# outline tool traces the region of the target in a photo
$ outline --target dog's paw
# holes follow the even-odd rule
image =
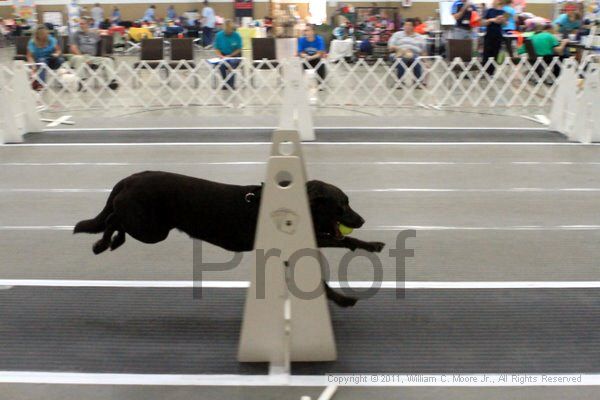
[[[365,250],[369,251],[370,252],[381,252],[383,249],[385,245],[385,243],[381,242],[369,242],[366,247]]]
[[[352,307],[356,304],[358,300],[357,298],[347,297],[343,297],[341,298],[336,300],[335,303],[339,306],[345,308]]]
[[[99,240],[94,244],[92,249],[93,249],[94,254],[98,255],[99,254],[103,252],[109,248],[110,244],[103,240]]]

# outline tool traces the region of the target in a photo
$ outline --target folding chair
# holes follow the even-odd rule
[[[134,63],[134,69],[154,69],[161,68],[162,71],[165,71],[164,58],[163,38],[159,38],[157,39],[143,39],[140,43],[141,48],[140,57],[140,61]],[[139,82],[139,76],[138,78],[138,84]]]
[[[27,48],[29,41],[32,38],[25,36],[19,36],[15,38],[15,45],[16,53],[14,57],[13,56],[13,60],[20,61],[27,61],[27,57],[26,56],[27,52]]]
[[[196,68],[193,38],[172,38],[170,41],[170,47],[171,51],[170,56],[171,61],[169,65],[171,69],[184,70],[192,70]],[[198,78],[194,75],[193,80],[194,88],[198,88]],[[181,61],[186,61],[186,63],[182,63]]]
[[[469,72],[474,71],[479,71],[479,66],[471,64],[473,57],[473,39],[448,39],[447,46],[447,60],[452,63],[455,59],[460,59],[466,68],[464,68],[459,65],[455,65],[452,70],[452,71],[457,77],[465,71],[467,72],[466,78],[469,78]]]
[[[275,38],[251,38],[252,46],[252,58],[251,83],[252,87],[255,87],[254,82],[255,74],[259,73],[259,71],[279,71],[276,78],[281,79],[279,64],[277,60]]]
[[[114,37],[111,35],[102,35],[99,44],[99,48],[98,55],[102,57],[108,57],[113,55],[114,51],[113,47],[114,45]]]
[[[468,63],[472,61],[473,57],[473,39],[448,39],[448,43],[447,56],[448,61],[452,61],[457,58],[461,59],[464,63]]]
[[[71,53],[70,49],[69,36],[65,35],[61,35],[58,40],[59,41],[62,53],[63,54],[69,54]]]

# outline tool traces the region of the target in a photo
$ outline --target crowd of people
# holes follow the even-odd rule
[[[110,73],[114,70],[114,62],[112,58],[98,56],[97,50],[100,39],[98,31],[120,26],[128,28],[132,39],[138,41],[145,37],[152,37],[152,31],[148,28],[154,24],[163,23],[165,37],[181,36],[185,29],[186,34],[202,32],[204,46],[214,46],[215,55],[220,59],[219,68],[228,88],[235,88],[235,76],[230,72],[239,67],[243,41],[232,20],[225,21],[215,36],[217,25],[216,13],[205,0],[203,8],[196,21],[177,14],[172,4],[167,8],[165,17],[156,15],[156,6],[150,5],[139,20],[134,22],[124,21],[119,7],[114,7],[109,18],[105,16],[103,8],[97,3],[80,22],[80,29],[70,36],[70,54],[62,54],[61,47],[45,26],[37,28],[28,45],[27,58],[30,63],[45,64],[52,69],[58,69],[65,61],[74,69],[87,64],[106,72],[108,85],[112,89],[118,89],[117,78]],[[490,8],[483,5],[477,6],[470,0],[456,0],[452,6],[452,15],[456,22],[448,37],[452,39],[474,39],[476,30],[481,32],[483,46],[482,59],[489,75],[494,75],[494,64],[489,60],[497,60],[502,46],[510,47],[515,34],[520,35],[523,30],[531,30],[530,40],[536,55],[550,63],[554,57],[568,57],[567,46],[570,40],[574,40],[587,29],[580,13],[575,9],[568,9],[551,23],[537,22],[533,27],[523,23],[511,0],[494,0]],[[395,63],[397,79],[401,79],[405,76],[407,69],[411,69],[418,88],[424,87],[423,66],[419,58],[428,55],[430,48],[426,39],[431,26],[417,18],[403,20],[402,28],[392,34],[387,41],[388,59]],[[327,79],[326,63],[321,62],[327,55],[328,44],[323,36],[317,34],[313,25],[307,24],[298,39],[297,55],[304,60],[305,68],[314,69],[321,83]],[[523,42],[519,40],[518,54],[527,52]],[[349,24],[343,24],[344,35],[351,31]],[[363,42],[355,46],[359,52],[363,51]],[[333,34],[339,36],[338,30]]]
[[[123,26],[127,28],[146,28],[150,26],[159,26],[169,35],[174,36],[178,35],[185,31],[196,37],[201,32],[204,46],[209,46],[212,44],[217,23],[217,17],[215,11],[209,4],[208,0],[204,0],[204,4],[198,19],[193,18],[189,18],[183,15],[179,15],[173,5],[169,5],[164,16],[157,15],[156,5],[151,5],[145,10],[143,15],[138,19],[131,21],[124,20],[119,6],[114,6],[109,17],[105,16],[104,9],[97,2],[90,11],[90,17],[92,22],[93,28],[104,30],[108,30],[113,26]],[[192,10],[191,13],[196,14],[198,10]]]

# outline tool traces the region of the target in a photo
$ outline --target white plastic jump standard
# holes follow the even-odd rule
[[[600,68],[598,65],[590,64],[590,70],[586,73],[586,77],[581,95],[577,99],[577,116],[574,122],[571,134],[569,136],[583,143],[590,143],[594,141],[600,141]]]
[[[315,135],[310,107],[309,93],[306,82],[303,75],[303,69],[301,61],[298,57],[284,59],[282,62],[284,87],[283,92],[283,102],[280,115],[279,128],[283,130],[298,130],[303,141],[315,140]]]
[[[576,118],[577,110],[577,94],[576,90],[577,84],[577,63],[573,60],[568,58],[563,65],[563,69],[557,81],[557,86],[550,114],[551,128],[566,135],[571,139],[572,128]]]
[[[297,132],[276,131],[273,136],[273,151],[277,153],[268,159],[267,175],[262,194],[256,234],[254,255],[257,263],[247,294],[240,338],[238,360],[244,362],[270,362],[272,371],[289,374],[291,361],[332,361],[337,356],[334,336],[322,282],[322,272],[312,222],[306,189],[306,176]],[[289,152],[281,149],[280,143],[290,141],[295,148]]]
[[[1,74],[0,81],[2,88],[0,94],[0,107],[2,107],[3,121],[2,133],[0,137],[2,143],[13,142],[23,142],[22,136],[27,132],[42,132],[42,125],[37,111],[35,95],[30,86],[28,79],[27,71],[22,61],[16,61],[14,64],[14,73],[12,78],[7,78],[5,73]]]

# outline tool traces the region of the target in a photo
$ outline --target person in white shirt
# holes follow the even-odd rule
[[[388,42],[388,46],[392,60],[401,60],[397,65],[397,73],[398,79],[402,78],[405,72],[406,67],[410,68],[412,66],[412,70],[417,80],[417,82],[421,87],[423,73],[421,64],[418,60],[418,57],[426,55],[426,42],[425,38],[414,31],[415,23],[413,19],[409,18],[404,22],[404,30],[396,32],[392,35]]]
[[[213,37],[213,33],[215,28],[216,22],[216,17],[215,12],[208,4],[208,0],[204,0],[204,7],[202,11],[202,15],[203,45],[206,47],[212,45]]]
[[[101,22],[104,21],[104,12],[102,8],[100,6],[97,2],[91,10],[91,16],[93,20],[93,26],[94,28],[98,28]]]

